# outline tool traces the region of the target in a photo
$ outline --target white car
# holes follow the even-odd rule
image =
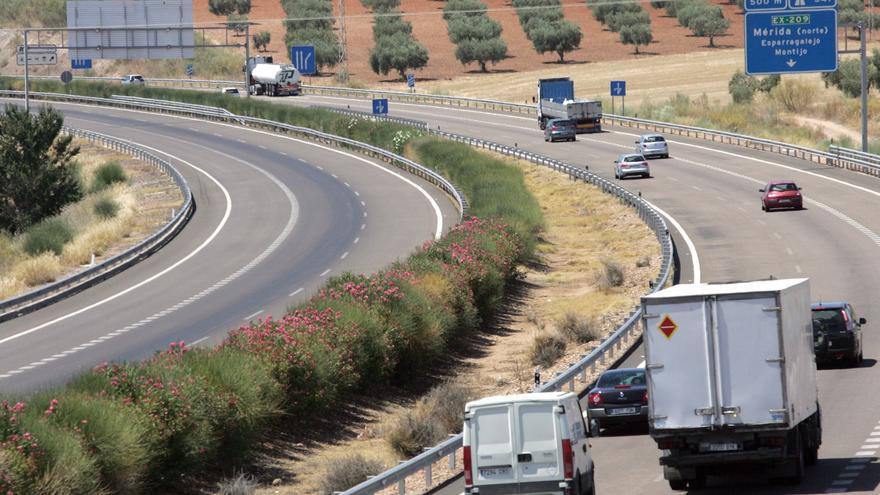
[[[221,93],[228,95],[235,96],[240,96],[240,93],[237,87],[225,87],[221,89]]]
[[[642,154],[621,154],[615,162],[615,179],[623,179],[629,176],[651,177],[650,170],[648,162]]]
[[[669,156],[668,143],[662,135],[658,134],[646,134],[641,136],[635,143],[635,153],[643,155],[647,158],[654,157],[659,157],[668,158]]]
[[[588,439],[589,432],[576,394],[569,392],[551,392],[489,397],[466,403],[463,435],[465,495],[490,494],[595,495],[594,468]]]
[[[122,84],[129,84],[142,85],[146,83],[142,75],[138,74],[131,74],[123,76],[122,80]]]

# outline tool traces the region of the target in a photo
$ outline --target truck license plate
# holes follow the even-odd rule
[[[608,411],[610,415],[619,415],[634,414],[637,412],[637,408],[633,407],[628,407],[622,408],[611,409]]]
[[[481,468],[479,469],[481,477],[486,478],[501,476],[506,476],[510,474],[510,467],[494,467],[492,468]]]
[[[723,452],[736,451],[740,450],[739,443],[714,443],[704,442],[700,444],[700,450],[706,452]]]

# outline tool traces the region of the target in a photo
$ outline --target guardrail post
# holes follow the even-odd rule
[[[401,479],[398,483],[398,495],[405,495],[406,487],[406,482],[405,478]]]

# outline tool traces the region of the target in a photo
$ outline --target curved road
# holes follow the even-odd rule
[[[0,393],[29,392],[62,382],[73,374],[105,361],[144,358],[173,341],[210,344],[220,342],[229,331],[252,320],[282,313],[289,306],[302,301],[329,277],[348,271],[370,273],[405,255],[458,221],[458,213],[450,199],[433,186],[390,167],[356,155],[301,140],[216,123],[144,113],[71,105],[52,105],[64,111],[67,125],[104,133],[153,148],[155,153],[168,159],[183,173],[193,190],[197,209],[188,226],[159,252],[113,278],[41,310],[0,324]]]
[[[810,277],[813,300],[849,300],[868,321],[864,335],[866,363],[859,369],[823,369],[819,371],[820,400],[823,410],[824,439],[818,467],[808,470],[806,482],[796,487],[772,486],[760,477],[711,478],[705,493],[788,493],[807,494],[832,492],[875,493],[880,489],[880,445],[880,396],[872,393],[880,378],[880,367],[875,366],[880,347],[880,309],[873,301],[880,288],[880,266],[874,261],[880,254],[880,179],[773,154],[699,140],[669,136],[672,159],[651,160],[653,179],[633,179],[622,182],[676,219],[694,244],[700,264],[696,266],[683,255],[683,283],[698,277],[703,283],[778,277]],[[544,143],[535,118],[482,111],[390,102],[390,115],[427,121],[431,127],[513,145],[580,165],[613,180],[613,161],[618,154],[632,151],[637,131],[621,128],[594,135],[580,135],[575,143]],[[635,494],[671,493],[657,462],[659,450],[644,432],[620,431],[592,440],[596,462],[598,493]],[[764,213],[760,209],[758,188],[770,179],[797,180],[807,199],[805,210]],[[370,112],[369,101],[326,97],[278,99],[289,104],[340,106]],[[637,348],[628,364],[635,366],[643,359]],[[460,481],[442,493],[460,493]]]

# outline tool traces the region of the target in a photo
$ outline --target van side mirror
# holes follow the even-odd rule
[[[800,190],[798,191],[802,190],[802,187],[797,187],[797,190]]]
[[[860,318],[859,319],[859,325],[863,325],[867,323],[867,322],[866,318],[862,317]]]
[[[764,191],[765,193],[765,189],[764,188],[760,188],[758,191],[763,193]]]
[[[614,160],[615,165],[616,164],[620,162],[618,160]]]

